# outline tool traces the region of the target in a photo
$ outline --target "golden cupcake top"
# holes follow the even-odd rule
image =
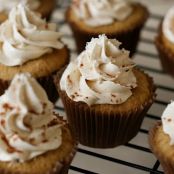
[[[132,8],[130,2],[129,2],[125,0],[74,0],[72,5],[72,9],[73,9],[77,17],[82,20],[88,25],[92,27],[107,25],[114,23],[114,21],[124,21],[132,12]]]
[[[17,74],[12,81],[11,84],[4,94],[0,98],[0,157],[0,161],[16,161],[23,162],[31,159],[48,151],[56,149],[62,144],[62,123],[58,121],[57,117],[53,113],[53,104],[49,101],[47,96],[45,92],[38,82],[28,74]]]
[[[0,63],[7,66],[12,66],[21,65],[33,59],[36,59],[43,55],[51,52],[55,49],[60,49],[64,46],[60,40],[61,34],[55,30],[57,29],[56,24],[52,23],[48,23],[43,19],[41,18],[40,14],[31,11],[26,5],[20,4],[14,7],[9,14],[8,18],[5,22],[1,24],[0,29]]]
[[[132,69],[135,65],[129,57],[129,52],[123,49],[119,49],[120,43],[115,39],[108,39],[104,34],[98,37],[100,38],[92,38],[91,42],[87,43],[86,49],[76,59],[70,63],[64,72],[60,81],[61,90],[63,90],[67,93],[68,97],[75,101],[83,101],[89,105],[98,104],[120,104],[126,101],[132,94],[131,90],[137,86],[136,79]]]

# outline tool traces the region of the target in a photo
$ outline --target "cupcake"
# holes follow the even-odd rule
[[[109,39],[104,35],[102,35],[98,38],[92,39],[90,43],[87,44],[86,49],[78,57],[78,58],[71,62],[63,72],[59,72],[55,77],[55,83],[58,89],[59,94],[63,102],[69,123],[72,131],[74,135],[81,144],[92,147],[103,148],[109,148],[124,144],[133,138],[138,132],[144,117],[147,111],[153,102],[155,94],[154,91],[155,90],[152,78],[139,69],[135,68],[135,65],[129,57],[129,52],[124,49],[119,49],[120,43],[115,39]]]
[[[160,61],[161,59],[161,64],[163,68],[164,71],[168,73],[174,77],[174,67],[173,69],[174,63],[174,5],[167,13],[164,18],[159,27],[158,35],[157,36],[155,40],[156,47],[159,53]]]
[[[53,113],[53,104],[49,101],[47,96],[45,92],[38,82],[28,74],[17,74],[12,81],[9,87],[5,92],[0,98],[0,168],[0,174],[24,174],[28,173],[37,174],[67,174],[68,169],[76,150],[76,144],[71,134],[67,123],[59,116]]]
[[[87,0],[89,1],[83,0],[74,0],[71,5],[67,10],[66,15],[66,19],[70,26],[74,34],[75,39],[77,47],[79,53],[85,49],[86,42],[90,41],[92,37],[96,37],[100,34],[106,34],[110,38],[116,38],[122,43],[122,47],[130,50],[131,55],[135,53],[137,44],[139,37],[140,32],[149,14],[147,8],[142,5],[138,3],[130,2],[123,0]]]
[[[149,135],[149,143],[152,151],[158,159],[160,162],[164,170],[165,174],[173,174],[174,172],[174,159],[173,155],[174,151],[174,115],[173,117],[174,109],[174,102],[171,102],[166,108],[163,113],[162,116],[162,120],[161,122],[157,122],[154,127],[150,130]]]
[[[48,20],[50,17],[55,6],[55,0],[48,0],[50,1],[44,0],[0,0],[0,23],[4,22],[8,17],[8,15],[11,9],[15,6],[20,3],[27,3],[30,8],[35,11],[41,13],[42,17],[42,18],[46,18]]]
[[[0,90],[0,94],[3,94],[5,89],[8,87],[9,83],[13,78],[15,74],[22,72],[28,72],[35,78],[39,81],[46,91],[50,100],[54,102],[56,101],[58,96],[53,80],[52,75],[56,73],[57,71],[68,63],[69,59],[69,52],[67,48],[61,41],[61,34],[56,31],[56,24],[48,23],[44,20],[37,14],[33,12],[27,7],[24,5],[20,4],[13,8],[9,15],[8,20],[1,24],[0,29]]]

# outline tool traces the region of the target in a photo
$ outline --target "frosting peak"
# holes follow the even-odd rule
[[[92,27],[94,27],[111,24],[116,20],[121,21],[126,19],[132,12],[132,8],[129,2],[127,2],[124,0],[74,0],[73,2],[73,6],[72,6],[75,13],[78,17],[84,20],[86,24]]]
[[[165,16],[164,19],[162,26],[162,30],[165,36],[170,42],[174,43],[174,5],[172,8],[171,7]]]
[[[33,12],[27,7],[21,4],[17,5],[19,6],[14,7],[11,11],[9,15],[9,19],[3,23],[0,27],[0,63],[1,63],[7,66],[14,66],[23,64],[28,61],[34,59],[38,58],[44,54],[49,53],[54,49],[60,49],[64,46],[59,40],[61,36],[59,32],[56,32],[56,24],[48,23],[42,19],[40,15]]]
[[[17,74],[14,78],[5,94],[0,97],[0,154],[1,152],[0,159],[2,161],[10,161],[17,160],[21,162],[25,161],[51,150],[55,149],[59,147],[61,143],[61,131],[60,124],[57,123],[55,117],[52,112],[53,110],[53,104],[49,101],[45,92],[35,79],[28,74]]]
[[[86,50],[81,53],[77,59],[71,62],[64,72],[60,81],[60,85],[61,89],[66,91],[67,95],[74,101],[83,101],[89,105],[96,104],[119,104],[125,102],[132,94],[131,89],[136,87],[136,79],[131,69],[135,66],[131,59],[129,59],[129,52],[123,49],[119,49],[120,44],[117,40],[113,39],[109,39],[104,35],[102,35],[97,38],[93,39],[86,45]]]
[[[174,143],[174,103],[173,101],[169,104],[168,105],[164,111],[162,115],[162,119],[163,131],[167,134],[169,135],[170,139],[170,144],[173,145]]]

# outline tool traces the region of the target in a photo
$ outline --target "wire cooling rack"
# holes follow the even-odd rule
[[[149,128],[152,127],[155,122],[160,119],[162,113],[167,104],[174,98],[174,79],[164,73],[162,69],[159,61],[158,54],[153,42],[160,22],[169,7],[174,4],[171,0],[142,0],[142,3],[144,3],[148,6],[151,13],[150,17],[147,22],[142,32],[137,51],[134,57],[134,60],[137,65],[154,78],[155,83],[157,87],[157,97],[154,103],[148,112],[144,120],[140,130],[137,136],[125,145],[110,149],[98,149],[90,148],[80,145],[78,146],[78,150],[76,155],[70,167],[69,174],[79,174],[83,173],[88,174],[153,174],[163,174],[163,172],[159,162],[151,152],[147,141]],[[57,7],[52,17],[52,21],[58,23],[60,31],[65,34],[63,40],[68,46],[71,51],[71,59],[75,58],[77,56],[76,49],[71,30],[64,20],[64,13],[70,1],[62,0],[58,0]],[[59,99],[56,104],[55,110],[59,112],[61,115],[65,116],[64,109],[60,99]]]

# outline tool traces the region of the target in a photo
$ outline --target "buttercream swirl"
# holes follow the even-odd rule
[[[14,78],[10,86],[6,92],[0,98],[0,161],[16,161],[22,162],[44,153],[50,150],[58,148],[61,144],[62,139],[61,134],[61,125],[57,123],[52,124],[56,118],[52,113],[53,109],[53,104],[49,101],[45,92],[35,79],[28,74],[17,74]]]
[[[3,23],[0,27],[0,63],[8,66],[12,66],[21,65],[30,60],[39,58],[41,56],[47,53],[50,53],[54,49],[60,49],[64,46],[59,40],[61,36],[60,32],[56,32],[56,24],[48,23],[44,20],[43,20],[39,14],[32,12],[27,6],[20,4],[13,8],[9,15],[9,19]]]
[[[0,12],[4,12],[8,13],[13,7],[20,3],[24,3],[28,4],[28,5],[32,10],[36,10],[40,5],[40,0],[0,0]]]
[[[162,25],[162,29],[163,33],[168,40],[173,43],[174,43],[174,6],[171,8],[170,8],[164,18]]]
[[[81,53],[78,58],[71,62],[68,66],[64,72],[60,81],[61,90],[64,90],[71,99],[75,101],[83,101],[89,105],[98,104],[120,104],[126,101],[132,94],[131,89],[137,86],[136,82],[136,78],[131,69],[135,66],[131,59],[129,59],[129,52],[123,49],[119,49],[120,43],[115,39],[109,39],[104,35],[102,35],[97,38],[93,39],[86,45],[86,50]]]
[[[170,144],[173,145],[174,143],[174,103],[173,101],[169,104],[168,105],[164,111],[162,115],[162,119],[163,131],[167,134],[169,135],[170,139]]]
[[[83,20],[86,24],[92,27],[102,26],[105,25],[112,24],[115,20],[118,21],[122,21],[126,19],[132,12],[132,8],[129,2],[128,2],[124,0],[74,0],[73,3],[72,7],[77,17],[78,17]]]

